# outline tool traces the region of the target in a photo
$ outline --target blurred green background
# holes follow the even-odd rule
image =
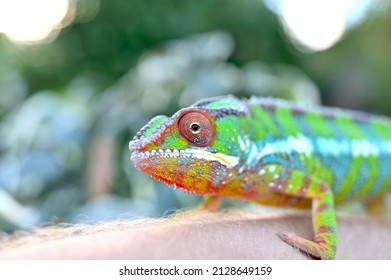
[[[380,0],[343,0],[339,1],[311,0],[218,0],[210,1],[162,0],[3,0],[0,4],[0,228],[7,231],[52,223],[96,222],[107,219],[148,217],[165,215],[174,209],[195,206],[199,199],[168,188],[133,168],[129,160],[128,142],[147,121],[158,114],[170,115],[180,108],[206,97],[229,94],[245,97],[253,95],[281,97],[311,104],[319,103],[391,115],[391,102],[389,90],[391,86],[391,30],[390,1]]]

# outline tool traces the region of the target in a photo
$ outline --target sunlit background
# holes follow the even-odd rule
[[[332,105],[391,115],[389,68],[391,70],[390,0],[244,0],[186,1],[164,0],[159,1],[145,0],[0,0],[0,228],[7,231],[55,223],[95,222],[107,219],[148,217],[166,215],[175,209],[195,206],[199,199],[170,189],[133,168],[129,160],[128,142],[142,125],[158,113],[170,115],[180,108],[206,97],[229,94],[245,97],[253,95],[281,97],[303,103]]]

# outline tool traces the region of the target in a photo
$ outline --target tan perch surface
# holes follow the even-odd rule
[[[310,215],[297,213],[269,214],[239,210],[232,210],[224,212],[212,213],[201,212],[191,213],[181,213],[172,219],[144,219],[132,221],[125,221],[105,222],[97,225],[53,226],[36,229],[30,232],[19,232],[13,235],[0,234],[0,259],[308,259],[307,256],[288,245],[277,237],[276,233],[280,231],[292,231],[301,236],[309,239],[313,238],[311,219]],[[365,217],[337,215],[339,241],[338,239],[337,259],[391,259],[391,221]]]

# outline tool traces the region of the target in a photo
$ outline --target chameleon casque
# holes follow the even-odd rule
[[[335,258],[337,241],[335,212],[334,206],[345,202],[360,200],[371,206],[376,202],[381,203],[386,193],[391,191],[391,119],[354,111],[334,108],[298,105],[287,101],[269,98],[238,99],[232,96],[204,99],[187,108],[181,109],[170,118],[163,116],[157,116],[141,129],[129,144],[129,148],[132,152],[131,159],[136,168],[165,183],[194,194],[207,195],[209,203],[217,202],[220,197],[226,197],[279,207],[312,208],[313,229],[315,234],[314,241],[307,240],[289,232],[283,232],[278,234],[282,240],[316,258],[327,259]]]

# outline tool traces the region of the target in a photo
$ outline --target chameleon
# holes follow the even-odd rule
[[[317,259],[334,259],[336,255],[337,239],[335,206],[350,201],[359,201],[367,205],[368,210],[375,209],[374,205],[384,205],[384,196],[391,191],[391,118],[347,109],[322,106],[301,105],[286,100],[271,98],[252,97],[248,99],[240,99],[233,96],[205,98],[188,107],[181,109],[171,117],[158,116],[149,121],[134,137],[129,143],[131,154],[130,159],[136,168],[169,185],[193,194],[204,195],[206,204],[218,204],[222,197],[279,207],[288,207],[304,209],[312,209],[314,240],[307,240],[291,232],[281,232],[276,234],[286,243]]]

